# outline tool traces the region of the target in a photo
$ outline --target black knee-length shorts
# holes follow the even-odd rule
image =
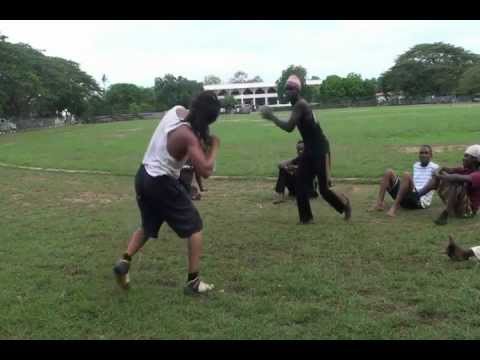
[[[157,238],[160,227],[165,221],[173,229],[180,238],[185,238],[189,237],[193,234],[202,230],[203,226],[202,220],[189,195],[179,181],[179,180],[167,175],[155,177],[150,176],[146,171],[143,163],[138,170],[135,179],[136,200],[141,214],[143,228],[147,237]]]

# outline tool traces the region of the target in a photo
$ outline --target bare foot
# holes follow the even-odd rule
[[[451,260],[458,261],[468,260],[468,252],[463,249],[460,247],[455,243],[453,238],[449,234],[449,241],[448,245],[446,249],[446,254],[448,255]]]
[[[386,214],[390,217],[392,217],[392,218],[396,216],[395,211],[392,207]]]
[[[379,211],[384,211],[384,204],[377,204],[373,206],[367,211],[371,212],[375,212],[376,211],[381,212]]]

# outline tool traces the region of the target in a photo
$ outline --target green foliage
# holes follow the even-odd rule
[[[108,108],[112,109],[112,113],[135,113],[148,111],[152,111],[154,108],[154,96],[153,89],[149,88],[142,88],[132,84],[123,84],[123,83],[111,85],[105,95],[106,104]]]
[[[203,84],[206,85],[212,85],[219,84],[221,83],[221,79],[218,77],[214,75],[209,75],[205,76]]]
[[[459,83],[458,92],[460,94],[466,94],[471,95],[480,94],[480,63],[479,65],[475,65],[471,67],[467,70],[465,72],[460,79]]]
[[[76,115],[80,115],[86,111],[89,98],[99,93],[100,89],[94,79],[80,69],[78,63],[60,58],[46,56],[39,51],[26,44],[19,43],[15,44],[4,41],[0,41],[0,82],[2,86],[2,105],[5,115],[13,117],[27,116],[31,114],[46,115],[53,115],[58,110],[68,108],[70,112]]]
[[[468,68],[479,63],[480,59],[479,55],[470,52],[462,48],[440,42],[431,44],[421,44],[417,45],[398,57],[394,66],[383,74],[383,85],[386,90],[402,91],[406,96],[410,97],[432,95],[446,95],[453,94],[457,88],[459,79]]]
[[[203,87],[202,84],[195,81],[189,80],[180,76],[177,78],[171,74],[167,74],[162,78],[156,78],[154,88],[156,104],[158,110],[165,110],[176,105],[182,105],[189,108],[192,98],[202,91]]]
[[[230,95],[226,95],[223,100],[222,102],[222,106],[226,109],[227,112],[229,112],[236,106],[237,102],[234,97]]]
[[[376,79],[362,79],[361,75],[353,73],[349,73],[345,78],[335,75],[330,75],[323,81],[314,98],[318,102],[332,102],[347,99],[354,101],[361,99],[364,100],[368,98],[374,98],[377,84]]]

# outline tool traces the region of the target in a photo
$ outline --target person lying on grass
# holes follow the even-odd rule
[[[475,257],[476,260],[480,260],[480,246],[476,246],[466,249],[463,248],[456,244],[452,236],[449,236],[449,241],[448,245],[446,249],[446,253],[452,261],[463,261],[467,260],[472,257]]]
[[[431,145],[422,145],[419,150],[418,156],[419,160],[413,164],[413,175],[408,172],[404,173],[402,179],[391,169],[387,169],[381,181],[377,201],[375,205],[371,210],[384,211],[384,202],[385,194],[387,191],[394,200],[393,204],[387,213],[390,217],[394,217],[399,207],[406,209],[427,209],[431,204],[433,196],[433,191],[427,192],[422,195],[419,194],[419,190],[423,188],[431,179],[434,173],[439,167],[439,165],[431,161],[433,155]]]

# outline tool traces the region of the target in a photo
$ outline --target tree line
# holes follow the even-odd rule
[[[192,97],[203,89],[204,85],[221,83],[220,78],[214,75],[206,75],[203,83],[170,74],[155,78],[153,87],[143,87],[126,83],[119,83],[106,87],[106,75],[102,77],[103,88],[88,74],[81,70],[77,63],[57,57],[45,56],[43,52],[23,43],[12,43],[7,41],[8,37],[0,33],[0,117],[18,118],[28,116],[50,116],[64,109],[68,109],[71,113],[88,120],[97,115],[112,115],[124,113],[134,113],[163,111],[177,104],[188,106]],[[460,47],[441,43],[421,44],[414,46],[396,59],[394,65],[377,78],[365,79],[359,74],[351,73],[344,77],[336,75],[329,75],[317,86],[303,86],[302,94],[309,102],[322,103],[375,99],[376,92],[382,92],[387,96],[399,94],[409,97],[456,95],[468,95],[473,96],[480,93],[480,56]],[[298,75],[304,85],[307,78],[307,70],[300,65],[292,65],[283,71],[276,83],[278,95],[283,103],[284,85],[289,75],[294,74]],[[263,82],[262,78],[258,75],[251,78],[244,71],[236,71],[228,83]],[[225,106],[230,107],[235,106],[235,99],[225,96]],[[316,75],[309,79],[319,79]]]

